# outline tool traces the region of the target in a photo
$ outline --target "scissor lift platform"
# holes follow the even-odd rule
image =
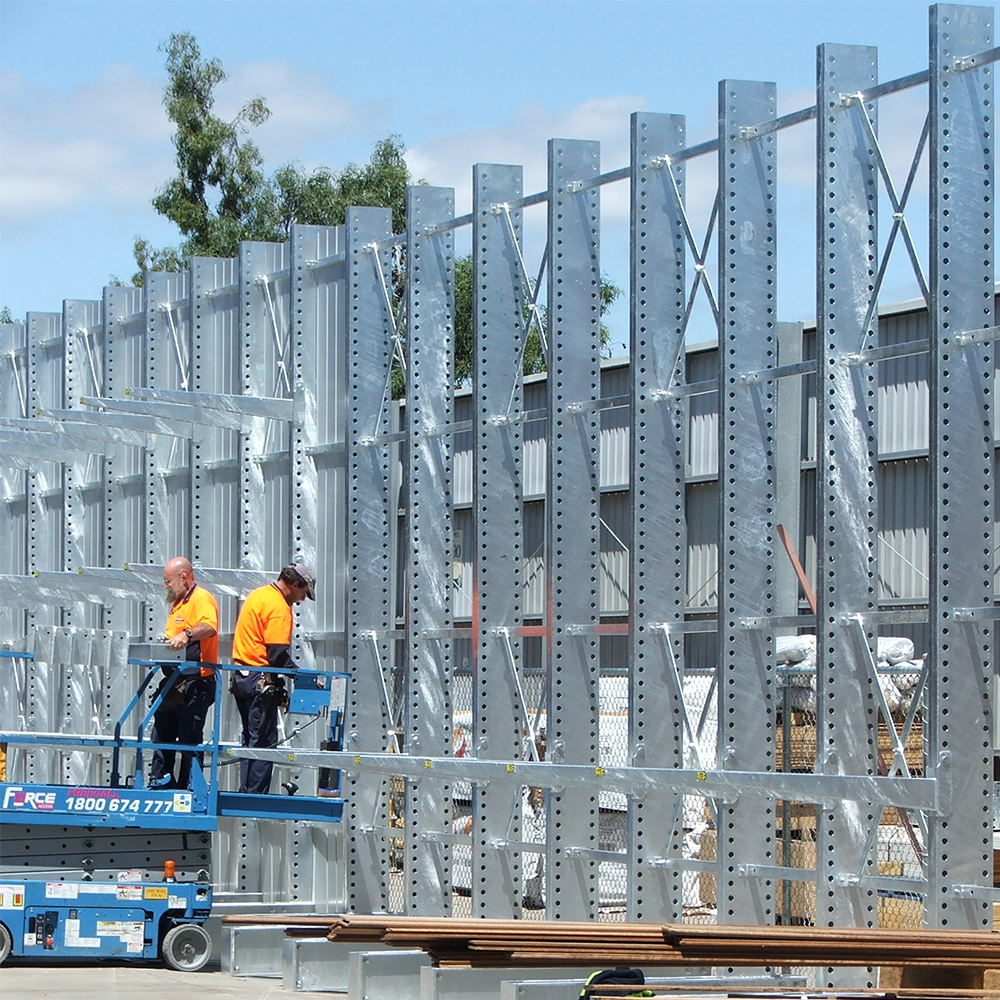
[[[204,768],[192,767],[190,789],[154,789],[145,785],[142,762],[160,745],[145,737],[166,690],[157,693],[146,710],[139,710],[145,692],[161,668],[189,670],[169,655],[160,659],[130,658],[129,662],[147,669],[137,690],[110,735],[0,732],[0,744],[6,744],[8,764],[19,751],[47,750],[78,755],[99,754],[110,764],[108,785],[36,783],[9,779],[0,783],[0,963],[10,955],[29,958],[82,957],[158,959],[177,970],[196,971],[209,959],[213,943],[203,925],[212,909],[211,834],[225,816],[292,821],[339,822],[344,805],[335,786],[318,795],[251,795],[219,790],[220,760],[230,751],[219,740],[219,711],[214,712],[211,739],[200,746],[167,748],[204,754]],[[339,743],[343,700],[333,690],[347,680],[341,673],[302,670],[295,672],[288,711],[328,718],[330,741]],[[217,703],[223,692],[222,678],[231,667],[221,664],[216,671]],[[6,658],[31,662],[31,654],[6,652]],[[127,722],[138,718],[129,736]],[[150,646],[138,647],[148,657]]]

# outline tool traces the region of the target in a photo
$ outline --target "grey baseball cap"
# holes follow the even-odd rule
[[[314,570],[308,566],[300,562],[289,565],[289,569],[300,577],[307,587],[307,597],[311,600],[315,601],[316,574]]]

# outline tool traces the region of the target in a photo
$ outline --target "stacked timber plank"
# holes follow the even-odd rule
[[[256,916],[248,917],[226,916],[223,923],[283,925],[287,933],[365,945],[379,943],[426,951],[439,967],[591,967],[601,965],[701,966],[906,966],[1000,970],[1000,932],[963,930],[832,928],[801,926],[757,926],[468,919],[378,915]]]
[[[871,966],[894,965],[951,967],[1000,968],[1000,933],[991,931],[890,930],[845,928],[728,926],[714,925],[501,920],[345,915],[330,922],[328,937],[332,940],[366,943],[376,942],[425,950],[439,967],[543,967],[590,966],[594,964],[750,966]]]

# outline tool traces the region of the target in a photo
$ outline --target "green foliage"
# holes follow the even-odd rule
[[[282,238],[278,227],[274,191],[262,169],[262,156],[254,143],[243,137],[250,127],[264,123],[271,115],[262,97],[247,102],[232,121],[225,121],[213,113],[215,87],[227,77],[218,59],[203,60],[195,38],[187,33],[173,34],[161,47],[167,56],[168,83],[163,98],[169,120],[174,123],[177,173],[151,200],[157,212],[174,222],[185,238],[179,248],[154,249],[143,238],[136,239],[135,256],[139,268],[169,269],[193,256],[235,257],[240,240],[274,240]]]
[[[400,234],[406,230],[406,192],[411,180],[404,158],[404,141],[396,134],[378,142],[369,161],[362,165],[349,164],[337,173],[324,166],[310,173],[291,162],[267,177],[259,150],[246,134],[271,116],[262,96],[247,102],[231,122],[214,115],[215,88],[227,78],[219,59],[203,59],[195,37],[181,32],[162,44],[168,75],[163,104],[175,129],[173,139],[177,172],[151,200],[156,211],[176,224],[184,240],[176,247],[156,248],[139,235],[132,249],[138,270],[132,282],[141,286],[146,270],[184,270],[193,256],[235,257],[241,241],[284,242],[293,224],[342,225],[349,206],[387,207],[392,210],[393,231]],[[456,385],[468,384],[473,376],[473,313],[472,260],[469,256],[456,259]],[[528,331],[523,363],[524,374],[543,372],[546,366],[537,324],[546,322],[543,308],[534,322],[526,308],[524,325]],[[393,265],[392,302],[398,310],[405,291],[405,252]],[[602,275],[601,314],[620,296],[621,289]],[[399,365],[393,362],[392,395],[398,398],[405,390],[405,380]],[[610,337],[602,323],[601,338],[602,349]]]
[[[378,142],[369,162],[361,166],[349,164],[337,174],[324,167],[308,174],[301,168],[290,164],[277,171],[273,177],[281,225],[287,235],[293,222],[315,225],[339,225],[344,222],[346,209],[352,206],[387,207],[391,209],[394,232],[404,232],[406,223],[406,190],[411,181],[403,154],[405,148],[401,137],[393,135]]]
[[[9,324],[14,322],[9,306],[3,306],[0,310],[0,323]]]
[[[471,254],[457,258],[455,264],[455,385],[464,385],[471,382],[474,372],[474,338],[473,291],[472,286],[473,264]],[[525,376],[546,371],[546,363],[538,326],[539,321],[545,326],[546,316],[544,306],[538,310],[539,316],[533,323],[530,309],[527,305],[524,310],[524,323],[528,333],[523,355],[522,371]],[[602,274],[600,288],[600,315],[604,315],[607,310],[622,293],[622,289]],[[600,328],[600,342],[603,353],[610,339],[610,333],[602,321]]]
[[[348,205],[391,207],[396,232],[405,229],[406,188],[410,181],[401,137],[393,135],[377,143],[370,161],[360,166],[351,163],[338,173],[324,167],[309,173],[294,164],[284,165],[271,176],[265,175],[261,153],[245,133],[269,119],[271,113],[261,96],[246,103],[232,121],[225,121],[213,113],[216,86],[227,78],[219,59],[204,60],[192,34],[174,34],[160,49],[166,52],[167,85],[163,103],[175,129],[173,140],[177,173],[153,197],[152,207],[175,224],[184,238],[178,247],[157,248],[141,237],[136,237],[133,254],[139,270],[132,282],[142,285],[145,270],[182,270],[193,256],[234,257],[242,240],[280,242],[288,238],[292,224],[341,225]]]

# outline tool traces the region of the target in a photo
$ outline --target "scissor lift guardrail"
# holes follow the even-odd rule
[[[336,772],[322,795],[252,795],[218,789],[222,764],[236,761],[220,739],[220,702],[231,665],[215,665],[216,703],[209,740],[197,745],[167,744],[149,739],[153,717],[173,684],[166,685],[141,709],[150,684],[164,667],[182,678],[200,666],[179,661],[168,646],[134,646],[128,663],[147,670],[110,734],[0,731],[0,744],[7,750],[6,764],[15,760],[17,749],[102,754],[110,760],[108,785],[16,781],[9,767],[0,786],[0,963],[8,956],[161,958],[174,969],[192,971],[202,966],[211,952],[211,941],[203,926],[212,908],[211,834],[222,816],[338,822],[343,812]],[[329,719],[329,745],[340,746],[345,675],[329,671],[267,671],[294,676],[288,711]],[[190,789],[149,788],[142,768],[157,748],[202,755],[203,767],[191,767]],[[34,663],[32,652],[1,651],[0,658]]]

